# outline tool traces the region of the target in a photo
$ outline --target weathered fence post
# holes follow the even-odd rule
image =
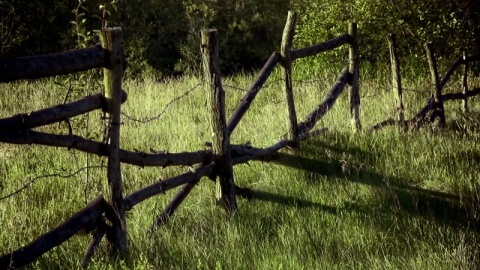
[[[289,121],[289,126],[288,139],[293,142],[293,146],[298,147],[298,126],[296,113],[293,93],[292,78],[291,57],[290,53],[293,39],[297,16],[295,12],[289,10],[286,24],[284,30],[282,38],[281,49],[281,64],[283,68],[283,78],[285,81],[285,89],[287,105],[288,109]]]
[[[107,110],[109,121],[108,126],[109,130],[108,145],[108,165],[107,174],[110,191],[109,200],[116,214],[117,219],[112,222],[112,250],[114,254],[123,255],[127,250],[127,240],[125,211],[123,203],[122,180],[119,155],[120,141],[120,114],[122,86],[123,64],[122,37],[122,32],[121,28],[108,28],[102,30],[100,35],[102,46],[107,52],[107,62],[104,71],[104,78],[105,96],[107,100]]]
[[[350,23],[349,26],[348,32],[352,40],[349,49],[349,71],[351,76],[351,80],[350,103],[350,111],[351,113],[353,126],[355,131],[361,130],[360,113],[360,105],[359,84],[358,86],[359,78],[359,52],[358,48],[357,27],[357,23]]]
[[[440,118],[439,125],[443,126],[446,122],[445,119],[443,102],[441,96],[442,96],[440,83],[435,56],[433,50],[433,46],[431,42],[425,43],[425,47],[427,54],[432,81],[434,88],[434,94],[433,92],[434,100],[434,106],[433,117],[436,118],[437,116]]]
[[[237,205],[235,191],[235,187],[233,175],[233,168],[231,159],[229,134],[226,123],[225,110],[225,93],[221,83],[221,77],[219,65],[218,31],[214,29],[206,29],[201,31],[201,45],[203,68],[205,84],[209,94],[210,104],[212,111],[211,123],[213,131],[213,157],[218,175],[216,186],[217,194],[216,192],[217,203],[229,212],[237,210]]]
[[[395,97],[395,109],[398,113],[398,120],[401,127],[405,127],[404,116],[404,108],[402,94],[402,90],[400,70],[400,64],[398,56],[398,51],[396,41],[396,34],[389,34],[388,37],[390,56],[392,75],[392,86]]]
[[[468,89],[468,66],[468,62],[466,61],[467,55],[466,57],[466,52],[463,52],[463,57],[464,67],[462,81],[462,88],[464,97],[463,100],[463,108],[464,112],[468,112],[468,99],[467,95]]]

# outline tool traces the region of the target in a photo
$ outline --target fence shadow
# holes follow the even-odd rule
[[[325,212],[332,214],[336,214],[340,210],[339,208],[307,200],[295,198],[295,197],[263,191],[255,190],[249,190],[249,199],[253,199],[263,201],[275,203],[287,206],[302,208],[313,208]]]
[[[383,210],[393,212],[392,214],[404,214],[423,217],[428,220],[451,226],[455,228],[465,228],[480,233],[480,220],[477,214],[478,210],[478,203],[473,199],[462,198],[458,195],[416,187],[408,184],[413,182],[412,180],[388,175],[383,175],[373,171],[361,168],[354,172],[345,172],[340,161],[325,160],[320,157],[314,157],[307,149],[312,147],[302,147],[301,155],[286,153],[278,153],[275,163],[305,172],[307,181],[327,181],[340,178],[351,182],[371,186],[386,195],[381,198],[377,198],[376,203],[381,203]],[[318,207],[323,210],[333,213],[339,210],[311,202],[305,201],[282,195],[253,191],[253,198],[263,200],[302,207]],[[321,146],[340,153],[345,153],[367,155],[374,155],[357,148],[347,147],[343,148],[336,146],[326,145],[322,142],[312,141],[316,145],[311,149]],[[323,177],[311,177],[312,174]]]

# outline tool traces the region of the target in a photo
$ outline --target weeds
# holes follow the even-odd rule
[[[238,185],[253,189],[253,199],[239,201],[239,212],[229,219],[214,203],[214,186],[209,180],[201,181],[177,212],[169,224],[153,234],[146,233],[156,217],[161,212],[175,192],[153,198],[132,209],[127,218],[131,252],[126,262],[115,264],[105,258],[107,251],[105,243],[101,245],[89,269],[133,268],[138,269],[174,268],[179,269],[282,269],[400,269],[405,268],[478,269],[480,245],[478,203],[480,160],[478,98],[470,101],[471,113],[455,111],[455,104],[447,105],[446,110],[449,124],[445,129],[433,132],[425,130],[402,133],[392,127],[373,133],[351,134],[348,97],[344,95],[318,125],[330,129],[326,134],[303,143],[299,152],[282,152],[276,163],[255,162],[235,167],[235,180]],[[121,148],[147,151],[151,148],[174,152],[199,150],[210,140],[209,113],[205,110],[206,94],[202,89],[183,94],[201,83],[197,77],[188,77],[160,83],[152,79],[126,81],[124,87],[129,96],[121,111],[142,118],[162,114],[160,119],[143,124],[125,120],[121,128]],[[0,202],[0,255],[26,244],[60,223],[95,197],[107,193],[106,172],[100,169],[80,172],[70,178],[52,176],[50,181],[36,181],[14,196]],[[0,198],[22,185],[19,181],[27,175],[51,174],[65,167],[102,164],[100,158],[62,149],[33,146],[0,144]],[[270,145],[286,132],[287,125],[281,81],[274,74],[232,136],[233,143],[249,142],[257,147]],[[0,85],[1,117],[62,103],[70,83],[54,84],[53,80]],[[382,80],[363,81],[362,95],[375,96],[362,101],[362,120],[365,128],[391,116],[393,100],[390,93],[383,91]],[[44,255],[29,267],[38,269],[77,268],[90,237],[77,236]],[[123,164],[122,171],[127,194],[153,182],[183,172],[187,168],[140,168]],[[325,75],[321,81],[303,82],[295,86],[297,113],[301,118],[314,108],[328,90],[330,76]],[[79,125],[74,132],[79,135],[101,137],[100,111],[87,118],[88,126]],[[406,111],[412,114],[424,105],[423,94],[412,93],[405,94]],[[227,114],[232,112],[244,92],[233,87],[227,89]],[[249,76],[225,78],[225,84],[245,89],[253,79]],[[53,88],[60,90],[46,95],[37,92]],[[52,126],[50,132],[62,132]],[[419,82],[413,88],[421,88],[423,83]]]

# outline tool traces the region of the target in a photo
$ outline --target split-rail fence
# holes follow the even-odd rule
[[[403,130],[411,129],[415,130],[427,124],[432,123],[438,120],[437,125],[444,126],[446,122],[445,115],[444,102],[450,100],[462,100],[462,108],[466,113],[468,110],[468,98],[473,96],[480,95],[480,88],[469,89],[468,82],[468,77],[469,63],[480,61],[480,55],[469,56],[464,52],[462,57],[459,57],[448,69],[442,78],[440,78],[432,42],[428,42],[424,44],[431,76],[432,91],[431,96],[426,105],[422,108],[409,120],[405,119],[403,98],[402,83],[400,70],[401,68],[398,53],[397,39],[395,34],[389,34],[388,39],[392,77],[392,86],[394,94],[394,99],[396,115],[395,118],[390,118],[371,127],[370,130],[377,130],[385,127],[394,125],[398,126]],[[458,93],[454,93],[442,94],[442,92],[454,73],[463,64],[462,81],[462,92]]]
[[[122,32],[120,28],[103,29],[100,33],[101,44],[84,49],[47,55],[5,59],[0,59],[0,82],[68,74],[95,68],[104,68],[104,94],[93,95],[73,102],[6,118],[0,119],[0,142],[16,144],[35,144],[72,149],[108,158],[107,180],[109,184],[109,198],[99,197],[58,226],[27,245],[0,256],[0,269],[22,267],[65,241],[84,228],[93,234],[81,263],[86,266],[105,235],[111,246],[114,254],[123,255],[127,250],[127,220],[124,214],[146,199],[184,185],[152,225],[153,229],[165,223],[204,175],[217,182],[217,202],[230,213],[237,209],[236,196],[248,195],[247,190],[236,186],[233,176],[233,166],[253,160],[271,161],[279,150],[288,147],[298,147],[300,141],[322,133],[323,129],[314,130],[315,125],[333,106],[347,84],[350,85],[350,108],[353,130],[361,130],[360,114],[359,75],[359,55],[356,24],[351,22],[347,33],[325,42],[301,49],[291,49],[297,14],[289,11],[281,45],[281,51],[272,54],[228,120],[225,114],[225,92],[222,85],[219,67],[218,32],[212,29],[202,31],[201,47],[205,89],[209,95],[211,115],[210,122],[214,136],[210,150],[175,153],[156,153],[134,152],[121,149],[119,139],[121,123],[121,104],[127,100],[127,95],[122,89],[123,62],[122,41]],[[258,148],[247,145],[230,145],[230,137],[277,64],[282,68],[287,109],[286,113],[289,128],[285,138],[267,148]],[[297,122],[292,83],[292,62],[297,59],[316,55],[348,44],[349,52],[349,63],[342,71],[326,96],[301,122]],[[97,142],[73,134],[63,135],[53,134],[32,130],[38,127],[68,120],[72,117],[100,109],[108,114],[108,143]],[[130,194],[124,194],[122,187],[121,163],[143,166],[189,166],[197,164],[195,169],[165,180],[160,180]],[[458,60],[440,82],[433,57],[430,65],[436,81],[435,98],[413,120],[405,121],[401,115],[399,121],[391,120],[379,124],[377,128],[394,123],[417,123],[427,112],[439,107],[438,103],[451,99],[465,98],[480,93],[480,89],[466,90],[459,94],[441,95],[441,90],[457,66],[479,59],[479,57],[464,57]],[[403,112],[401,100],[401,89],[398,68],[394,68],[394,76],[398,81],[396,88],[398,103]]]

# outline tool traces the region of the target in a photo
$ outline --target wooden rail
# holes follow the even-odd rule
[[[101,109],[105,111],[107,110],[107,98],[101,94],[97,94],[76,101],[47,108],[36,111],[26,114],[19,114],[11,117],[0,119],[0,125],[3,130],[7,130],[10,132],[20,130],[30,129],[63,121],[68,119],[94,110]],[[127,94],[123,90],[121,93],[121,101],[123,104],[127,99]]]
[[[280,60],[280,54],[274,51],[266,63],[261,70],[257,78],[249,89],[242,98],[240,103],[230,118],[227,125],[230,133],[232,133],[242,118],[249,108],[258,93]]]
[[[3,255],[0,258],[0,269],[14,269],[22,267],[33,261],[44,253],[61,244],[76,234],[82,229],[91,225],[101,218],[104,213],[112,209],[108,210],[109,206],[103,197],[99,197],[90,204],[60,225],[39,237],[34,241],[27,245],[16,250]]]
[[[348,81],[348,68],[345,68],[342,72],[333,86],[322,102],[318,105],[316,109],[309,114],[306,118],[299,126],[299,134],[304,134],[308,133],[325,114],[331,109],[342,92]]]
[[[335,49],[342,46],[343,45],[352,43],[352,39],[350,35],[348,34],[344,34],[338,37],[337,37],[325,42],[308,47],[294,50],[291,51],[291,59],[294,60],[301,58],[312,56],[316,55],[317,54]]]
[[[98,142],[74,135],[64,135],[52,134],[29,130],[15,132],[0,132],[0,142],[16,144],[38,144],[47,146],[62,147],[70,149],[75,149],[83,152],[108,157],[108,144]],[[211,151],[205,151],[174,153],[160,153],[154,154],[142,152],[135,152],[119,149],[119,155],[120,161],[124,163],[135,165],[143,167],[148,166],[157,166],[161,167],[174,166],[189,166],[195,164],[208,162],[212,160],[212,156]]]
[[[100,44],[83,49],[38,56],[7,58],[0,59],[0,82],[9,82],[24,79],[33,79],[57,75],[65,75],[94,68],[98,68],[106,66],[108,63],[108,56],[105,52]]]

